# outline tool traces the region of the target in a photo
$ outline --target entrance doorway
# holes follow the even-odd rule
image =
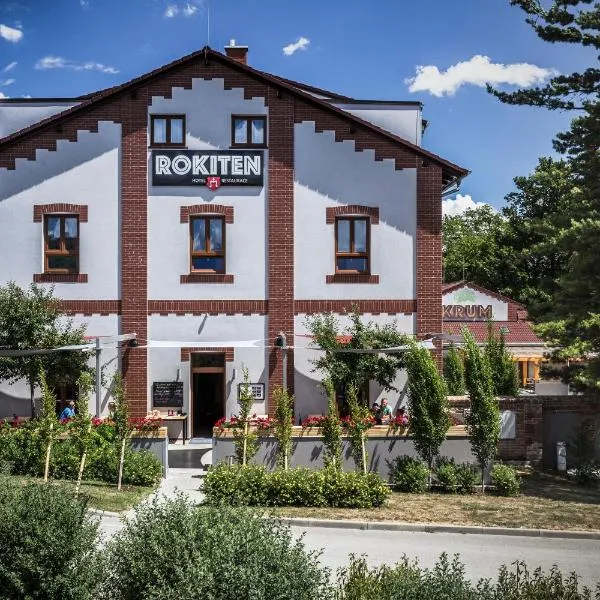
[[[192,369],[192,437],[212,437],[212,429],[216,421],[225,416],[225,373],[224,354],[193,353],[191,357]]]

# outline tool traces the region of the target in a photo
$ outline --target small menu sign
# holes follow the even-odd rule
[[[183,381],[170,381],[168,382],[154,382],[152,390],[152,400],[153,408],[168,407],[183,407]]]

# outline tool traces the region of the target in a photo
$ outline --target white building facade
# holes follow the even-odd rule
[[[420,336],[442,331],[441,193],[468,172],[421,148],[422,110],[418,102],[363,102],[262,73],[246,65],[246,48],[232,45],[225,55],[207,48],[120,86],[76,100],[0,100],[0,283],[52,285],[66,312],[85,325],[91,338],[136,332],[138,345],[102,350],[106,382],[114,370],[121,369],[133,414],[141,416],[154,408],[186,412],[190,435],[201,435],[220,417],[235,414],[243,369],[247,369],[256,395],[255,413],[273,414],[273,388],[283,383],[283,352],[275,343],[282,332],[288,341],[286,385],[296,395],[296,418],[323,411],[324,399],[311,361],[316,355],[307,336],[306,317],[330,311],[342,316],[354,303],[367,318],[380,323],[396,322],[399,331]],[[0,384],[0,414],[27,414],[29,404],[27,386]],[[109,389],[102,390],[101,412],[107,411]],[[372,387],[371,402],[382,391]]]

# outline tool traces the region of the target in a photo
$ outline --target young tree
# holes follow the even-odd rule
[[[493,321],[488,321],[488,331],[484,351],[484,355],[490,367],[494,389],[495,396],[514,396],[518,394],[518,377],[516,364],[511,355],[506,349],[504,333],[501,330],[498,335],[494,332]]]
[[[350,413],[349,417],[346,421],[346,425],[349,435],[352,453],[357,469],[365,475],[368,471],[368,459],[366,447],[366,433],[373,424],[374,420],[369,409],[366,405],[359,402],[357,389],[353,385],[349,385],[346,389]]]
[[[464,395],[466,390],[465,387],[464,365],[463,360],[455,345],[452,343],[446,356],[444,362],[444,375],[448,390],[448,394],[452,396],[457,396]]]
[[[80,447],[82,452],[76,485],[75,494],[78,496],[86,463],[88,446],[90,441],[92,430],[92,420],[90,415],[88,402],[90,393],[93,388],[94,380],[91,373],[85,372],[80,375],[78,382],[78,410],[72,428],[72,432]]]
[[[236,451],[236,456],[239,464],[246,466],[258,450],[258,435],[251,431],[251,411],[253,406],[254,400],[251,390],[248,368],[243,368],[243,380],[238,401],[239,407],[239,414],[237,418],[237,425],[233,432]]]
[[[413,436],[415,448],[420,456],[429,466],[429,487],[431,482],[433,463],[445,438],[451,424],[446,385],[429,350],[412,341],[410,350],[406,354],[406,364],[409,394],[409,433]]]
[[[380,326],[371,322],[363,323],[358,309],[354,306],[348,315],[350,319],[350,326],[346,331],[333,314],[316,315],[306,319],[307,330],[313,335],[315,344],[325,352],[317,359],[312,361],[315,366],[314,371],[322,371],[337,392],[352,384],[358,390],[362,390],[369,381],[375,381],[387,391],[394,390],[393,382],[398,371],[402,366],[401,354],[388,353],[390,354],[348,352],[344,350],[365,350],[397,347],[407,343],[407,337],[396,330],[395,323]]]
[[[21,351],[28,350],[43,350],[62,346],[84,344],[84,328],[76,328],[71,320],[61,313],[59,302],[53,295],[53,289],[47,290],[32,284],[28,290],[24,290],[13,282],[9,282],[5,287],[0,287],[0,349]],[[62,351],[12,356],[0,356],[0,379],[12,383],[25,379],[29,385],[32,417],[36,412],[34,394],[36,389],[40,384],[40,372],[46,374],[46,383],[51,388],[60,383],[71,383],[76,381],[80,373],[88,369],[88,353],[77,351]]]
[[[131,434],[133,427],[129,418],[129,408],[123,387],[121,375],[118,373],[113,377],[112,394],[114,401],[114,406],[113,417],[115,424],[116,441],[118,442],[120,448],[120,452],[117,489],[120,491],[122,487],[122,480],[126,446],[128,440]]]
[[[59,432],[59,423],[56,414],[56,398],[47,385],[44,371],[39,374],[39,379],[42,390],[42,401],[43,401],[41,418],[39,420],[38,430],[45,441],[46,445],[46,451],[44,469],[44,482],[48,482],[51,453],[53,444]]]
[[[465,375],[466,385],[470,398],[470,409],[466,417],[466,425],[472,450],[480,465],[482,473],[482,494],[484,489],[485,470],[489,462],[495,455],[500,435],[500,416],[498,403],[494,395],[494,387],[492,375],[488,362],[476,343],[469,329],[463,328],[463,335],[465,343]]]
[[[323,436],[324,454],[323,458],[325,467],[340,471],[342,470],[342,434],[337,406],[335,399],[335,390],[332,381],[326,378],[324,385],[327,394],[328,408],[327,415],[322,425]]]
[[[277,454],[278,452],[278,461],[284,470],[288,470],[290,457],[292,449],[292,438],[293,414],[294,398],[285,390],[278,386],[274,391],[274,400],[276,405],[275,414],[275,425],[274,430],[278,445]]]

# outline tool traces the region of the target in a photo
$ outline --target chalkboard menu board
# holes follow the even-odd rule
[[[169,382],[153,382],[152,398],[153,408],[168,407],[183,407],[183,381],[171,381]]]

